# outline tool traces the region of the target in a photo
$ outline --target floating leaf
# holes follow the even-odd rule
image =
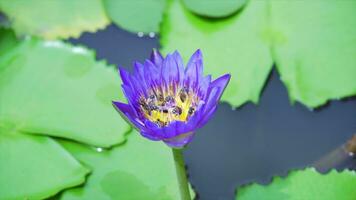
[[[55,194],[65,188],[76,186],[84,182],[85,176],[89,171],[78,162],[56,142],[48,137],[27,135],[12,131],[0,127],[0,199],[42,199]]]
[[[77,37],[84,31],[88,31],[93,32],[108,25],[109,21],[106,16],[102,2],[99,0],[50,0],[46,1],[40,0],[0,0],[0,10],[7,15],[13,23],[12,26],[15,30],[17,34],[29,34],[43,37],[47,39]]]
[[[293,171],[285,178],[275,177],[272,182],[267,186],[255,184],[245,186],[239,189],[238,190],[236,199],[241,200],[269,199],[274,200],[282,199],[291,200],[313,199],[314,200],[333,200],[337,199],[344,200],[354,200],[356,196],[356,172],[346,170],[342,172],[338,172],[334,170],[324,175],[319,173],[313,168],[308,168],[301,171]]]
[[[183,0],[185,6],[191,11],[199,15],[210,17],[225,17],[230,15],[236,12],[246,4],[247,0]]]
[[[107,147],[124,141],[126,132],[130,130],[130,126],[120,117],[112,106],[112,101],[122,98],[119,78],[114,68],[108,66],[103,62],[95,62],[94,53],[82,47],[73,47],[58,41],[45,42],[32,39],[25,41],[20,45],[4,55],[0,61],[0,123],[7,124],[15,124],[17,129],[24,132],[48,135],[67,138],[97,146],[103,146]]]
[[[274,56],[281,79],[287,87],[291,101],[298,101],[303,103],[310,107],[317,107],[324,104],[330,99],[337,99],[349,96],[356,95],[356,5],[356,1],[336,1],[315,0],[311,1],[271,1],[271,12],[273,27],[275,27]]]
[[[121,199],[130,200],[141,199],[170,200],[179,199],[179,193],[173,160],[170,149],[162,143],[154,142],[148,140],[142,137],[134,130],[128,137],[127,143],[113,148],[109,150],[94,149],[68,141],[61,141],[61,144],[79,160],[94,171],[89,177],[87,182],[84,187],[73,188],[64,192],[61,199],[65,200],[86,199]]]
[[[199,48],[202,50],[205,62],[204,66],[207,74],[212,74],[216,77],[228,72],[232,75],[230,83],[221,99],[227,101],[234,106],[239,106],[247,101],[258,102],[260,93],[272,67],[272,59],[269,50],[269,45],[265,37],[265,30],[267,23],[266,18],[267,14],[267,1],[250,1],[241,13],[225,20],[211,22],[213,21],[195,16],[183,8],[178,1],[174,1],[169,9],[169,13],[163,23],[161,43],[163,47],[163,51],[167,53],[177,49],[182,53],[186,60],[191,53]]]
[[[134,32],[144,32],[142,33],[158,32],[160,23],[162,19],[163,14],[166,3],[167,0],[114,0],[104,0],[104,4],[108,14],[112,21],[117,25],[129,31]]]
[[[336,99],[356,95],[356,83],[355,79],[356,69],[356,47],[355,43],[356,39],[356,1],[330,1],[316,0],[311,2],[307,1],[295,1],[291,2],[281,1],[264,1],[250,0],[242,11],[235,16],[226,19],[216,20],[211,20],[192,15],[181,7],[178,1],[174,2],[163,22],[161,43],[165,52],[177,48],[182,52],[190,52],[197,48],[201,48],[205,56],[207,71],[215,75],[230,72],[232,76],[232,80],[222,99],[227,101],[234,106],[239,106],[247,101],[258,102],[259,95],[272,64],[271,54],[275,61],[282,80],[286,84],[292,102],[296,100],[301,102],[310,107],[317,107],[324,104],[330,99]],[[302,9],[304,14],[299,14]]]

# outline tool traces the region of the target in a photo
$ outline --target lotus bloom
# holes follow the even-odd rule
[[[122,116],[134,126],[145,137],[151,140],[161,140],[171,147],[180,148],[184,146],[192,140],[195,131],[203,126],[212,116],[216,110],[220,98],[230,79],[229,73],[213,81],[211,79],[211,75],[203,76],[203,63],[201,51],[199,49],[193,54],[185,69],[181,56],[177,51],[172,54],[168,54],[164,59],[158,51],[154,50],[153,51],[150,59],[141,64],[137,62],[134,63],[134,73],[130,74],[126,69],[119,68],[120,75],[123,83],[122,86],[123,91],[129,103],[113,102],[113,104]]]

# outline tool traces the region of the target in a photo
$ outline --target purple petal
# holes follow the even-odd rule
[[[215,113],[217,109],[217,105],[216,105],[211,108],[203,115],[202,116],[197,124],[197,126],[195,127],[199,128],[203,127],[212,117],[214,113]]]
[[[192,132],[187,132],[189,133],[181,134],[173,138],[166,139],[162,140],[169,146],[173,148],[182,148],[186,145],[193,139],[194,133]]]
[[[218,96],[219,100],[221,96],[230,80],[231,76],[230,74],[226,74],[222,76],[213,81],[210,85],[210,88],[216,88],[214,87],[220,88],[219,94]]]
[[[157,141],[162,140],[162,138],[156,135],[151,133],[152,132],[141,130],[140,133],[142,136],[151,140]]]
[[[206,124],[217,109],[217,105],[220,99],[222,94],[226,87],[229,81],[231,76],[228,74],[226,74],[213,81],[210,85],[207,97],[206,97],[204,106],[201,109],[204,114],[203,115],[200,120],[199,119],[198,126],[199,128]]]
[[[146,79],[145,80],[144,69],[144,65],[138,62],[135,62],[134,65],[135,74],[133,75],[137,78],[136,79],[141,81],[143,86],[146,88],[147,88]]]
[[[203,108],[204,112],[207,112],[216,105],[218,104],[220,92],[221,89],[218,87],[212,87],[214,88],[209,88],[209,90],[207,98],[206,97],[202,110]]]
[[[147,120],[144,122],[146,130],[145,134],[151,137],[159,138],[161,141],[164,137],[163,130],[155,123],[151,121]]]
[[[174,82],[177,82],[179,77],[178,76],[178,67],[175,62],[173,56],[169,54],[165,59],[163,62],[163,65],[161,71],[161,78],[167,87],[170,83]]]
[[[130,105],[119,102],[117,102],[113,101],[112,103],[116,109],[125,120],[135,128],[140,130],[144,129],[143,122],[135,115],[135,111],[134,110]]]
[[[221,97],[230,79],[230,74],[225,74],[212,82],[209,87],[205,101],[205,108],[203,109],[211,109],[212,107],[213,106],[217,104]]]
[[[158,84],[158,83],[160,76],[160,72],[158,68],[149,60],[146,60],[144,64],[144,76],[149,87],[153,87]]]
[[[129,87],[134,91],[137,93],[144,94],[145,94],[146,90],[142,84],[142,81],[139,81],[135,76],[131,76],[128,71],[121,67],[120,66],[119,70],[121,78],[123,82],[123,85],[125,85]]]
[[[130,86],[131,86],[131,83],[130,76],[129,72],[122,67],[119,67],[119,72],[121,79],[123,83],[124,84]]]
[[[150,121],[145,121],[145,126],[147,131],[145,137],[154,137],[159,140],[163,140],[166,144],[172,147],[178,148],[183,146],[189,142],[192,138],[193,136],[192,132],[197,127],[193,127],[189,128],[185,122],[179,121],[175,121],[169,124],[168,126],[164,127],[160,127],[156,124]],[[192,133],[190,134],[185,134],[187,133]]]
[[[199,109],[200,115],[198,119],[197,118],[198,122],[196,122],[196,128],[200,128],[208,122],[208,121],[215,112],[216,110],[219,98],[218,99],[220,92],[221,89],[217,87],[215,87],[209,92],[208,96],[205,101],[203,106]],[[196,114],[198,114],[197,112]]]
[[[203,76],[203,67],[202,54],[200,50],[198,49],[191,57],[189,61],[185,70],[185,77],[184,84],[189,87],[194,88],[196,87],[199,82],[199,81]]]
[[[198,92],[197,90],[198,94],[198,95],[201,99],[205,99],[207,95],[208,90],[211,83],[211,75],[207,75],[209,76],[204,77],[201,82],[200,81]]]
[[[177,73],[178,79],[178,83],[182,84],[184,79],[184,67],[183,60],[181,56],[178,52],[179,51],[175,51],[173,54],[173,57],[176,64],[178,71],[178,75]]]
[[[163,58],[161,54],[158,50],[154,49],[153,49],[151,53],[151,55],[150,59],[153,64],[160,68],[161,64],[162,66]]]

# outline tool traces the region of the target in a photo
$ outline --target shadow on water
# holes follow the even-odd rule
[[[109,64],[118,65],[130,70],[134,61],[138,61],[142,62],[148,58],[153,48],[158,48],[159,46],[157,36],[152,37],[148,35],[140,36],[133,34],[121,29],[113,25],[109,25],[106,29],[98,31],[94,34],[92,33],[85,33],[78,39],[70,39],[69,41],[74,44],[81,44],[96,50],[97,59],[103,59],[107,60]]]
[[[185,152],[186,161],[189,169],[190,178],[192,183],[200,194],[200,199],[217,200],[233,199],[236,187],[254,181],[264,184],[269,183],[273,175],[286,175],[288,170],[306,167],[347,141],[356,131],[356,101],[352,100],[331,102],[329,106],[320,109],[316,112],[312,111],[300,104],[290,105],[286,89],[280,81],[277,73],[274,69],[261,97],[259,105],[248,104],[234,111],[225,103],[221,104],[214,118],[204,127],[198,131],[193,141]],[[345,165],[338,166],[340,170],[347,167],[351,168],[355,165],[349,162]]]

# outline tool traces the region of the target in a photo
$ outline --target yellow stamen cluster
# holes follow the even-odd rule
[[[142,112],[147,119],[158,124],[160,126],[164,126],[168,125],[171,121],[187,121],[189,117],[194,114],[197,104],[199,100],[197,96],[191,91],[186,88],[180,88],[182,89],[175,90],[171,89],[162,91],[157,89],[150,91],[147,98],[143,97],[140,98],[139,102]]]

